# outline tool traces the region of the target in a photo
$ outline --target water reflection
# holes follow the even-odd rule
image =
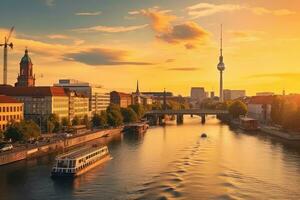
[[[300,195],[299,187],[300,183],[300,147],[299,143],[287,141],[258,132],[246,133],[240,130],[226,125],[213,118],[207,118],[205,125],[201,124],[200,118],[185,117],[183,125],[178,126],[173,122],[163,127],[151,127],[146,134],[139,135],[133,134],[115,135],[111,137],[103,138],[93,142],[108,144],[113,159],[97,167],[75,179],[53,180],[49,177],[53,160],[55,155],[48,156],[34,160],[21,162],[1,167],[0,180],[0,199],[87,199],[91,200],[106,199],[299,199]],[[202,132],[208,134],[207,138],[200,138]]]

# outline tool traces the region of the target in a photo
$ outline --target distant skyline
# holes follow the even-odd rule
[[[196,86],[204,87],[208,91],[214,90],[218,95],[219,73],[217,69],[219,50],[219,34],[220,24],[223,24],[223,53],[226,66],[224,73],[224,89],[245,89],[248,95],[253,95],[257,92],[271,91],[277,93],[282,93],[283,88],[288,93],[300,93],[300,61],[299,57],[300,47],[300,0],[277,0],[271,1],[251,0],[212,0],[208,1],[192,0],[181,1],[135,0],[110,1],[100,0],[2,0],[0,10],[0,44],[4,38],[11,26],[15,26],[15,31],[11,40],[14,44],[14,49],[8,51],[8,84],[15,84],[19,70],[19,63],[24,53],[25,47],[29,48],[29,54],[32,59],[37,85],[52,85],[60,79],[70,78],[101,85],[106,88],[129,92],[135,91],[136,80],[139,80],[140,91],[163,91],[164,88],[177,94],[189,95],[191,87]],[[2,82],[3,52],[2,47],[0,52],[1,84]]]

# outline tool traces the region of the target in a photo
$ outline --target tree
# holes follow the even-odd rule
[[[106,111],[102,111],[101,114],[97,114],[97,113],[93,115],[92,119],[92,123],[93,127],[103,127],[107,125],[107,116]]]
[[[52,133],[55,128],[55,125],[52,121],[48,120],[47,121],[47,131],[48,133]]]
[[[118,105],[112,104],[107,108],[107,123],[111,126],[119,126],[123,124],[123,117],[121,113],[120,107]]]
[[[72,125],[75,126],[80,124],[80,120],[78,116],[74,116],[74,118],[72,120]]]
[[[107,113],[107,121],[110,126],[119,126],[123,124],[123,118],[120,111],[114,110],[113,110]]]
[[[55,132],[56,133],[60,131],[61,129],[61,125],[59,119],[57,115],[53,113],[54,114],[50,114],[47,120],[47,129],[49,133],[48,126],[48,120],[50,124],[50,121],[54,126],[54,127],[51,132]]]
[[[81,124],[87,126],[85,127],[90,128],[90,121],[87,115],[84,115],[83,119],[82,120]]]
[[[242,115],[245,115],[247,112],[247,106],[242,102],[238,100],[237,100],[233,102],[229,105],[228,109],[229,113],[233,118],[237,118]]]
[[[14,142],[17,141],[22,140],[22,134],[21,130],[20,123],[16,122],[11,122],[13,123],[10,123],[4,133],[4,135],[6,139],[10,139]]]
[[[136,104],[128,106],[133,109],[133,110],[137,115],[138,119],[142,118],[143,117],[145,113],[145,109],[144,109],[143,105],[139,104]]]
[[[277,124],[282,124],[283,120],[284,104],[285,104],[284,99],[278,96],[277,96],[275,97],[274,97],[271,107],[271,113],[270,113],[272,121]]]
[[[4,134],[2,130],[0,130],[0,140],[1,142],[4,138]]]
[[[130,108],[122,108],[121,111],[123,117],[123,121],[126,123],[133,123],[138,121],[138,117],[134,110],[133,109],[129,107]]]
[[[31,138],[36,138],[40,136],[40,129],[39,127],[34,121],[30,120],[28,121],[24,120],[20,122],[12,122],[12,123],[8,125],[8,127],[4,133],[6,139],[11,139],[14,141],[23,140],[27,140]]]

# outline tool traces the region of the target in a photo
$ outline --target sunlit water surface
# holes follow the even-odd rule
[[[201,125],[199,118],[185,117],[183,125],[170,124],[164,127],[151,127],[145,135],[139,137],[130,135],[118,136],[103,139],[98,141],[108,144],[113,159],[102,165],[95,168],[74,180],[53,180],[49,177],[54,155],[32,160],[20,162],[0,167],[0,199],[10,200],[11,199],[54,200],[85,199],[90,200],[109,199],[227,199],[300,199],[300,143],[286,141],[271,137],[260,132],[247,134],[238,129],[233,129],[213,118],[208,119],[205,125]],[[199,136],[204,131],[209,138],[203,139]]]

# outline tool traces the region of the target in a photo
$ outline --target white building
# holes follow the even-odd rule
[[[249,101],[247,105],[248,109],[248,116],[258,120],[261,122],[267,122],[271,121],[271,107],[273,99],[273,97],[271,96],[254,96],[250,98]]]
[[[74,91],[79,94],[86,95],[89,99],[89,111],[92,113],[99,113],[104,110],[109,106],[110,102],[110,96],[109,91],[108,91],[101,87],[95,86],[93,86],[86,82],[81,82],[77,80],[71,79],[61,79],[58,84],[54,84],[54,86],[57,86],[67,88],[72,91]]]
[[[88,97],[81,94],[79,94],[73,91],[69,91],[69,119],[70,121],[74,119],[75,115],[76,116],[82,119],[84,116],[88,116],[90,115],[89,108],[89,99]]]
[[[224,101],[229,100],[233,100],[241,97],[245,97],[246,95],[246,91],[244,90],[236,90],[224,89],[223,92],[223,97]]]

